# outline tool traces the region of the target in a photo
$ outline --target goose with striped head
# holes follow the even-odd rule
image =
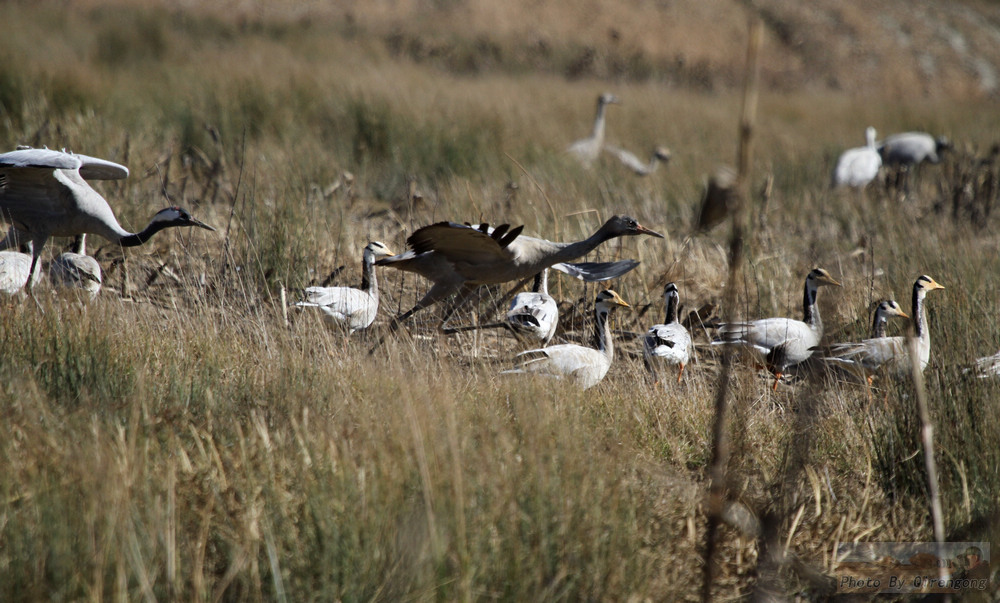
[[[305,300],[296,303],[296,307],[309,308],[316,308],[322,311],[327,320],[336,325],[347,329],[349,333],[368,328],[375,320],[379,304],[379,295],[375,267],[376,261],[381,258],[392,256],[393,252],[383,242],[371,241],[364,248],[362,262],[362,281],[360,289],[348,287],[308,287],[305,291]]]
[[[616,307],[630,307],[628,303],[611,289],[599,292],[595,300],[595,325],[597,348],[574,344],[563,344],[525,351],[515,356],[519,367],[502,372],[501,374],[532,374],[561,379],[566,379],[583,389],[588,389],[598,384],[606,375],[613,361],[614,351],[610,325],[608,321],[609,315]]]
[[[680,383],[685,367],[689,360],[692,343],[690,332],[678,321],[679,293],[675,283],[669,282],[664,287],[665,318],[663,323],[652,326],[647,332],[643,339],[644,362],[651,373],[655,382],[659,382],[656,371],[657,367],[665,365],[678,367],[677,382]]]
[[[806,276],[803,295],[803,320],[781,317],[775,317],[720,325],[713,345],[738,344],[751,351],[757,358],[775,376],[772,389],[776,389],[781,378],[788,369],[808,359],[813,353],[812,348],[818,345],[823,333],[823,327],[816,301],[819,287],[828,285],[841,286],[827,271],[821,268],[815,268]]]

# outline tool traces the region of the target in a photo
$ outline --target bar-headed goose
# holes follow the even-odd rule
[[[714,345],[725,344],[739,344],[752,351],[765,366],[771,371],[775,378],[772,389],[776,389],[781,378],[787,369],[808,359],[812,354],[812,349],[819,344],[823,331],[823,326],[816,303],[818,288],[825,285],[841,286],[825,269],[815,268],[806,276],[803,297],[803,320],[781,317],[777,317],[741,322],[728,323],[720,325]]]
[[[587,389],[599,383],[606,375],[612,363],[614,352],[608,316],[615,307],[630,307],[615,291],[609,289],[598,293],[595,302],[595,324],[597,348],[574,344],[562,344],[523,352],[515,356],[520,366],[500,374],[528,373],[557,378],[567,378],[583,389]]]
[[[654,381],[659,382],[656,372],[657,367],[663,365],[678,365],[677,382],[680,382],[686,365],[689,360],[692,342],[690,333],[678,320],[679,292],[675,283],[669,282],[664,287],[665,315],[664,323],[652,326],[645,335],[643,341],[643,347],[645,364],[653,375]]]
[[[910,375],[911,368],[908,338],[903,336],[870,339],[857,343],[838,344],[831,346],[830,354],[831,360],[873,372],[882,369],[889,370],[899,376]],[[920,371],[924,369],[929,362],[930,352],[930,338],[924,301],[928,291],[945,288],[929,276],[923,274],[914,282],[912,297],[912,318],[917,343]]]
[[[323,311],[327,319],[336,324],[347,328],[350,333],[367,328],[374,322],[377,312],[379,300],[378,287],[374,265],[377,259],[393,255],[392,251],[382,242],[372,241],[364,248],[362,282],[360,289],[345,287],[310,287],[305,290],[306,299],[295,304],[300,307],[316,307]]]
[[[517,334],[545,346],[552,338],[558,325],[559,313],[556,301],[548,292],[547,285],[548,268],[536,275],[532,292],[519,292],[511,301],[507,316],[507,323]]]

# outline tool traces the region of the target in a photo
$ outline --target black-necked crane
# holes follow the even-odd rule
[[[394,254],[383,242],[373,241],[367,244],[363,251],[362,268],[362,281],[360,289],[348,287],[308,287],[305,291],[306,299],[295,304],[300,307],[315,307],[322,311],[327,319],[336,325],[346,328],[350,333],[367,328],[373,323],[376,317],[379,303],[379,295],[375,267],[376,260]]]
[[[620,275],[623,266],[628,270],[635,266],[635,262],[582,265],[566,264],[585,255],[606,241],[617,237],[643,234],[663,238],[661,234],[642,226],[632,217],[615,215],[588,238],[574,242],[555,242],[521,235],[522,226],[511,229],[507,224],[490,230],[485,223],[475,227],[451,222],[442,222],[419,228],[406,240],[410,249],[401,254],[378,260],[375,265],[388,266],[419,274],[434,283],[431,289],[408,311],[394,318],[391,324],[393,329],[418,311],[444,300],[462,290],[464,300],[478,285],[497,284],[529,278],[547,268],[572,267],[583,280],[595,281]]]
[[[68,288],[83,289],[92,300],[100,291],[102,284],[102,268],[96,259],[86,254],[86,234],[79,234],[74,240],[71,250],[61,254],[52,261],[49,267],[49,277],[53,285]]]
[[[906,336],[872,338],[858,343],[833,344],[830,349],[829,360],[873,372],[884,368],[893,372],[899,376],[909,375],[911,370],[910,344]],[[929,291],[945,288],[929,276],[923,274],[914,282],[912,294],[912,309],[910,317],[913,323],[920,371],[924,369],[929,362],[931,345],[924,300]]]
[[[692,343],[691,335],[688,331],[678,320],[678,309],[680,301],[678,288],[674,282],[668,282],[664,288],[665,317],[663,323],[654,325],[649,329],[643,339],[644,362],[651,373],[655,382],[659,382],[657,375],[657,367],[663,365],[678,366],[677,382],[680,383],[685,367],[689,360]]]
[[[816,301],[819,287],[827,285],[841,286],[825,269],[815,268],[806,276],[803,297],[803,320],[781,317],[776,317],[740,322],[726,323],[719,326],[714,344],[739,344],[752,352],[757,358],[775,376],[772,389],[776,389],[784,373],[791,367],[808,359],[822,337],[823,327]]]
[[[598,98],[595,118],[591,136],[572,143],[566,150],[588,169],[597,160],[604,145],[606,114],[606,109],[609,104],[620,104],[619,100],[615,95],[608,93],[603,93]]]
[[[0,251],[0,293],[9,296],[14,296],[24,289],[31,275],[32,261],[32,256],[30,252],[30,244],[24,244],[19,251]],[[33,280],[37,280],[41,275],[37,270]]]
[[[142,231],[135,233],[124,230],[106,201],[86,180],[121,179],[128,177],[128,169],[120,164],[79,154],[46,149],[22,148],[11,152],[0,154],[0,218],[12,224],[12,229],[0,244],[0,249],[6,249],[27,241],[32,242],[32,271],[34,271],[45,243],[52,236],[74,237],[81,234],[95,234],[124,247],[143,245],[159,231],[170,227],[195,226],[209,230],[215,229],[194,218],[185,210],[178,207],[169,207],[159,211]]]
[[[518,293],[511,301],[507,315],[507,323],[515,333],[543,346],[547,345],[555,333],[559,320],[559,313],[556,301],[548,292],[547,285],[548,269],[544,269],[536,275],[532,291]]]
[[[617,307],[631,307],[614,291],[609,289],[599,292],[595,301],[595,325],[597,348],[574,344],[563,344],[521,352],[515,358],[520,365],[516,368],[504,371],[500,374],[511,374],[524,373],[569,380],[582,389],[587,389],[599,383],[606,375],[613,361],[614,349],[608,317],[611,311]]]
[[[634,173],[639,176],[647,176],[653,173],[661,162],[666,163],[670,161],[672,155],[669,149],[660,145],[654,149],[648,162],[644,162],[631,152],[615,146],[609,145],[605,145],[603,150],[617,158],[623,165]]]
[[[866,145],[862,147],[857,147],[846,150],[841,154],[833,171],[831,181],[832,187],[848,187],[860,189],[865,187],[876,178],[882,165],[882,159],[875,144],[876,130],[869,126],[866,130]]]

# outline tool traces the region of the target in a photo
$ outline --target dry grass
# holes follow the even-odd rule
[[[132,177],[102,187],[125,226],[140,227],[157,208],[176,202],[218,228],[220,233],[167,232],[123,258],[120,248],[91,244],[106,271],[106,291],[88,307],[43,292],[40,305],[8,303],[0,316],[0,459],[0,599],[463,600],[693,599],[697,596],[717,362],[703,335],[683,383],[654,389],[644,371],[634,335],[660,319],[662,283],[677,281],[687,309],[722,300],[727,268],[723,233],[690,236],[705,173],[733,160],[738,95],[668,87],[657,81],[564,80],[548,70],[483,69],[473,76],[391,55],[378,38],[354,37],[334,20],[234,19],[138,7],[66,9],[12,5],[0,55],[26,58],[0,63],[1,128],[8,143],[49,144],[128,163]],[[828,268],[845,287],[821,292],[820,303],[830,340],[855,339],[867,330],[872,301],[891,296],[906,305],[914,277],[927,272],[948,288],[928,300],[934,353],[925,377],[937,439],[946,528],[952,540],[991,539],[998,510],[998,384],[961,373],[964,365],[999,348],[996,224],[996,165],[977,163],[995,141],[992,105],[975,97],[903,99],[890,93],[863,104],[845,94],[770,90],[760,97],[753,190],[771,173],[775,184],[765,211],[755,205],[737,316],[795,314],[805,273],[815,264]],[[557,382],[500,378],[518,345],[499,330],[439,336],[433,310],[369,357],[374,335],[346,338],[305,313],[284,324],[278,292],[321,282],[341,266],[336,283],[356,283],[364,242],[378,238],[399,249],[415,227],[440,219],[507,221],[554,240],[585,236],[614,212],[629,213],[669,238],[616,240],[594,255],[602,259],[637,257],[643,265],[613,285],[637,310],[617,315],[618,353],[608,378],[591,392],[565,391]],[[772,393],[763,377],[741,365],[733,379],[728,497],[763,518],[776,515],[778,540],[815,571],[830,571],[837,541],[928,540],[931,536],[915,407],[908,384],[880,383],[872,399],[852,383],[784,386]],[[885,132],[914,128],[947,133],[959,148],[946,165],[927,167],[905,202],[873,187],[862,196],[826,190],[828,171],[838,150],[857,144],[869,122]],[[588,130],[596,93],[611,88],[626,101],[610,110],[608,139],[638,151],[662,143],[674,149],[674,161],[649,179],[637,180],[608,162],[586,173],[559,152]],[[717,598],[746,596],[759,581],[756,536],[726,527],[721,544]],[[560,339],[585,341],[595,287],[560,277],[550,286],[566,310]],[[382,271],[384,309],[377,322],[415,302],[427,286],[422,280]],[[800,569],[780,572],[782,591],[820,599],[826,585]],[[406,198],[411,179],[424,197],[414,206]]]

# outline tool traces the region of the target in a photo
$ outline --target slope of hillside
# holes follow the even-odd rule
[[[730,0],[625,1],[595,0],[570,5],[523,0],[498,3],[487,0],[349,0],[333,3],[249,0],[161,2],[167,9],[205,11],[246,24],[288,21],[324,23],[348,38],[379,40],[390,53],[462,73],[494,70],[558,72],[569,78],[587,77],[636,81],[650,80],[702,89],[724,88],[738,83],[748,12],[747,3]],[[791,0],[760,0],[752,4],[767,26],[763,73],[766,83],[779,90],[828,89],[860,94],[881,93],[931,97],[971,97],[1000,94],[1000,4],[978,1],[892,0],[867,4],[837,0],[802,3]]]

